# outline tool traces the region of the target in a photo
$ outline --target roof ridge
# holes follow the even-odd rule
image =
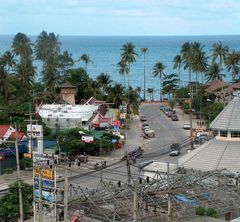
[[[216,166],[216,170],[217,169],[223,157],[223,156],[227,149],[229,142],[230,141],[225,141],[228,143],[226,143],[224,151],[222,153],[221,157],[220,157],[218,162]]]

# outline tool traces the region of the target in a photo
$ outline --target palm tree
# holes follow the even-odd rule
[[[175,56],[173,60],[173,69],[178,69],[179,75],[179,85],[180,87],[180,82],[181,78],[180,74],[181,70],[182,62],[181,54],[180,56],[179,54]]]
[[[228,72],[232,71],[231,72],[232,82],[234,82],[234,80],[239,73],[240,54],[240,53],[235,51],[234,49],[232,52],[227,54],[225,61],[225,65],[227,69]]]
[[[107,89],[106,88],[112,81],[110,77],[107,73],[102,73],[98,75],[96,79],[98,81],[99,85],[102,89],[102,93],[105,93],[103,92]]]
[[[124,76],[124,88],[126,88],[126,79],[125,81],[126,77],[126,74],[130,73],[129,72],[129,68],[127,64],[125,64],[127,63],[121,60],[120,63],[119,61],[117,65],[119,73],[120,74]]]
[[[220,64],[214,63],[208,68],[208,69],[205,75],[205,78],[207,82],[209,82],[215,80],[223,80],[223,76],[224,77],[226,76],[220,72],[222,72],[222,67],[221,69]]]
[[[164,71],[165,67],[163,64],[164,63],[158,62],[154,65],[153,70],[153,77],[155,77],[159,76],[160,82],[160,89],[159,87],[160,93],[160,101],[162,101],[161,95],[162,83],[162,79],[164,75],[165,75],[163,71]]]
[[[191,43],[192,53],[193,53],[192,62],[192,70],[196,75],[196,95],[198,92],[198,88],[197,90],[198,82],[198,75],[200,72],[202,79],[201,77],[203,84],[203,77],[202,73],[204,73],[207,71],[208,65],[208,58],[205,51],[203,51],[204,45],[200,45],[202,44],[198,42],[193,42],[195,43]]]
[[[174,98],[174,93],[175,93],[178,87],[178,81],[179,83],[178,75],[174,73],[173,73],[169,75],[166,75],[164,76],[162,85],[163,87],[162,92],[163,90],[164,94],[168,94],[169,98],[170,101],[171,94],[172,94]]]
[[[136,91],[138,94],[140,100],[141,98],[141,87],[139,86],[136,87]]]
[[[87,74],[87,69],[88,65],[91,61],[89,55],[85,54],[84,54],[80,57],[80,61],[81,59],[85,64],[85,68]]]
[[[22,33],[17,33],[19,34],[16,34],[13,40],[12,47],[12,49],[15,54],[15,55],[19,57],[18,62],[16,66],[16,71],[18,79],[20,83],[21,93],[22,96],[26,98],[30,95],[32,86],[34,80],[35,74],[35,68],[33,65],[33,52],[32,47],[33,45],[30,40],[26,35]]]
[[[153,96],[154,90],[153,88],[147,88],[147,91],[149,95],[150,99],[150,101],[153,101],[154,100]]]
[[[129,106],[128,106],[129,108],[129,112],[127,113],[137,113],[139,110],[139,95],[137,91],[135,90],[130,86],[129,91],[129,97],[127,94],[125,97],[127,98],[128,97]],[[128,94],[128,92],[126,93]]]
[[[129,81],[130,69],[131,64],[135,63],[136,62],[136,58],[137,54],[135,51],[135,45],[134,45],[130,42],[128,42],[124,44],[121,49],[122,53],[121,54],[121,60],[122,62],[127,64],[128,66],[129,71],[128,74],[128,89],[129,87],[129,83],[130,85]]]
[[[0,95],[2,96],[3,102],[4,103],[8,103],[8,102],[10,98],[16,90],[14,83],[15,78],[14,75],[8,73],[3,64],[0,64]]]
[[[96,95],[98,91],[100,85],[98,81],[92,80],[90,84],[90,86],[92,90],[92,96],[95,97],[96,97]]]
[[[43,82],[46,86],[47,91],[51,97],[54,96],[56,86],[60,83],[61,79],[59,78],[58,71],[58,58],[60,51],[60,47],[61,43],[58,40],[59,36],[54,34],[55,33],[49,33],[49,35],[46,31],[42,31],[37,38],[35,46],[35,50],[36,58],[42,61],[43,63],[42,74],[42,78]]]
[[[67,51],[64,51],[63,53],[58,56],[58,65],[61,70],[63,77],[66,77],[66,74],[69,69],[70,66],[71,68],[74,64],[74,61],[72,57],[72,54]]]
[[[124,89],[122,85],[117,83],[113,86],[111,86],[107,88],[108,93],[107,97],[107,101],[109,102],[113,102],[114,103],[116,108],[118,108],[120,104],[122,104],[125,99],[124,93]]]
[[[144,98],[143,98],[145,102],[145,98],[146,83],[146,72],[145,61],[145,59],[146,61],[145,56],[148,50],[148,48],[141,48],[141,51],[144,57],[144,97],[143,95]]]
[[[16,61],[14,57],[14,54],[10,51],[6,51],[2,56],[1,58],[0,56],[0,62],[7,70],[8,73],[16,64]]]
[[[227,46],[223,46],[223,45],[221,41],[217,42],[219,43],[214,43],[212,46],[212,64],[216,63],[216,62],[219,57],[219,63],[221,69],[222,67],[222,63],[224,62],[229,51],[229,48]]]

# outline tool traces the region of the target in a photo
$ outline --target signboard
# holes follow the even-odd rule
[[[32,158],[32,154],[30,153],[25,153],[23,154],[24,158],[28,158],[31,159]]]
[[[42,198],[47,201],[51,203],[53,203],[55,200],[55,196],[54,192],[48,191],[42,191]],[[34,196],[37,198],[39,198],[39,193],[40,193],[38,189],[35,189],[34,192]]]
[[[93,143],[94,141],[94,137],[92,136],[86,135],[82,135],[82,142],[87,143]]]
[[[41,125],[32,125],[32,129],[31,130],[31,126],[29,123],[27,126],[27,134],[30,138],[32,132],[32,138],[43,138],[43,126]]]
[[[54,180],[48,180],[42,179],[42,189],[49,190],[49,188],[52,189],[54,189]],[[34,187],[37,188],[39,187],[39,178],[35,177],[34,178]]]
[[[126,117],[126,113],[121,113],[120,115],[120,119],[125,119]]]
[[[42,180],[43,179],[54,180],[54,171],[51,169],[41,169]],[[34,168],[34,177],[39,177],[40,169],[41,168]]]

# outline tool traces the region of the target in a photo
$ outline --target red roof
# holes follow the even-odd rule
[[[6,133],[11,126],[9,125],[0,125],[0,139],[3,138]]]
[[[17,137],[17,133],[16,132],[12,132],[10,136],[11,139],[16,139]],[[24,133],[22,132],[18,132],[18,140],[22,140],[22,139],[24,135]]]

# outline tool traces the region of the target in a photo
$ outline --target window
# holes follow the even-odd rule
[[[240,131],[232,131],[231,133],[231,137],[235,138],[239,138],[240,136]]]
[[[223,137],[227,137],[227,131],[220,131],[220,136]]]

